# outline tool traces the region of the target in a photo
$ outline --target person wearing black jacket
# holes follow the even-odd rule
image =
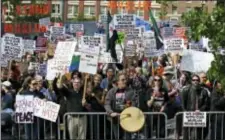
[[[81,82],[81,78],[77,77],[76,77],[72,80],[72,84],[73,88],[67,87],[69,86],[62,82],[62,75],[59,80],[58,85],[54,85],[54,87],[57,87],[58,93],[62,94],[66,99],[67,100],[66,107],[66,111],[69,112],[85,112],[87,104],[85,99],[83,99],[83,94],[81,86],[82,86]],[[86,139],[87,123],[87,116],[83,115],[68,115],[67,119],[68,125],[69,135],[70,139]]]
[[[25,124],[25,136],[27,140],[36,139],[44,139],[44,120],[40,118],[34,117],[34,119],[33,124]],[[32,78],[28,78],[30,79],[27,79],[27,89],[26,89],[20,94],[23,95],[31,95],[38,98],[43,99],[45,98],[43,94],[39,92],[38,93],[37,86],[38,84],[36,80]],[[32,131],[33,129],[33,133]]]
[[[223,114],[214,114],[210,116],[211,126],[211,132],[210,139],[213,140],[224,140],[225,138],[225,115]],[[221,87],[221,83],[217,82],[216,81],[216,86],[212,93],[211,98],[211,111],[218,111],[225,112],[225,94]]]

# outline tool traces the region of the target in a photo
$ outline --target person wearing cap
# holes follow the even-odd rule
[[[13,113],[13,99],[12,94],[10,90],[11,90],[11,86],[12,86],[10,82],[8,81],[6,81],[2,83],[1,92],[1,118],[2,126],[2,130],[4,130],[4,127],[10,126],[10,124],[12,124],[11,114]]]

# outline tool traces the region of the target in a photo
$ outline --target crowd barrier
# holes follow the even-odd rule
[[[139,131],[135,133],[128,133],[121,129],[119,122],[119,117],[112,121],[106,113],[93,112],[77,113],[66,113],[61,120],[59,118],[56,123],[45,120],[39,118],[35,118],[33,124],[20,124],[13,122],[14,118],[12,114],[1,112],[1,121],[2,131],[7,129],[10,131],[11,139],[50,139],[54,140],[69,139],[70,137],[75,138],[82,139],[94,140],[105,139],[109,140],[118,139],[127,139],[131,140],[136,139],[163,139],[161,140],[169,139],[200,140],[225,140],[225,112],[206,112],[207,120],[206,118],[207,125],[203,128],[199,127],[195,128],[195,127],[190,128],[186,127],[183,127],[183,112],[177,113],[174,119],[168,120],[166,115],[164,113],[154,112],[144,112],[146,120],[144,127]],[[74,134],[70,136],[70,132]],[[11,117],[11,123],[10,121],[9,117]]]
[[[117,139],[144,139],[151,138],[155,139],[162,138],[166,138],[167,136],[167,130],[166,126],[167,122],[167,117],[164,113],[156,112],[144,112],[146,120],[144,127],[139,131],[135,133],[128,133],[123,130],[120,126],[120,122],[119,117],[114,118],[113,120],[105,113],[90,112],[88,113],[66,113],[63,120],[64,124],[64,128],[68,128],[68,131],[64,131],[63,139],[68,139],[69,134],[74,134],[72,135],[74,136],[71,135],[72,139],[82,139],[85,137],[89,140],[106,139],[110,140]],[[73,124],[74,128],[72,128],[71,124]]]
[[[179,137],[184,140],[225,140],[225,112],[206,112],[206,127],[185,127],[183,126],[184,112],[180,112],[176,114],[175,119],[175,131],[174,135],[177,137]]]

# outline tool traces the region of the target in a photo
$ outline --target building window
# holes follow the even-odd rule
[[[137,10],[136,11],[136,15],[140,16],[141,17],[145,16],[144,15],[144,10],[143,9],[139,9]]]
[[[84,12],[85,16],[95,16],[95,7],[93,6],[85,6],[84,8]]]
[[[76,5],[69,5],[68,8],[68,15],[71,16],[77,16],[78,14],[78,6]]]
[[[52,4],[52,13],[55,14],[60,14],[61,13],[60,10],[60,4]]]
[[[177,14],[177,6],[172,5],[172,14],[175,15]]]
[[[106,14],[107,12],[107,7],[101,7],[100,10],[100,14]]]

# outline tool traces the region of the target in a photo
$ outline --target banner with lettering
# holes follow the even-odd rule
[[[16,102],[15,106],[16,104],[15,119],[16,123],[33,123],[33,116],[34,118],[33,109],[33,96],[29,95],[16,95]]]

